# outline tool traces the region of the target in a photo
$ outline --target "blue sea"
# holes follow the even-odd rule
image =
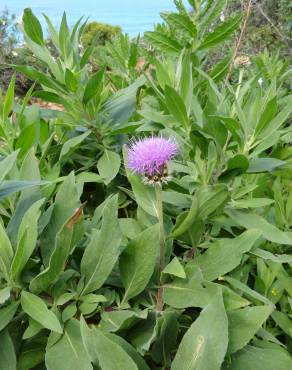
[[[70,27],[82,16],[89,17],[90,20],[118,25],[122,27],[123,31],[133,36],[141,34],[145,31],[153,29],[153,26],[161,21],[160,12],[175,10],[175,7],[172,0],[0,0],[0,11],[7,9],[20,18],[24,8],[28,7],[32,8],[33,12],[41,19],[41,14],[44,13],[50,17],[55,26],[59,25],[63,11],[66,11]],[[40,22],[45,26],[43,18]],[[184,1],[187,5],[187,0]]]

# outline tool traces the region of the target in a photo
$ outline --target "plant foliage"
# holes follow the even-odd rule
[[[260,55],[248,69],[240,67],[236,85],[224,80],[230,61],[229,55],[210,69],[203,64],[209,49],[221,45],[236,31],[240,23],[240,17],[230,17],[218,26],[216,22],[226,1],[188,1],[195,11],[190,14],[180,1],[176,1],[178,12],[164,15],[165,22],[145,37],[152,46],[145,49],[139,41],[120,35],[108,49],[104,65],[109,61],[112,67],[92,72],[89,62],[93,47],[80,48],[79,43],[86,25],[81,19],[70,30],[64,13],[59,30],[45,16],[54,48],[53,52],[45,42],[40,22],[29,9],[24,10],[22,31],[27,45],[45,69],[16,64],[12,67],[40,85],[36,90],[33,85],[22,101],[14,98],[15,78],[11,80],[8,90],[0,99],[0,369],[101,370],[128,369],[223,370],[290,370],[292,366],[292,294],[291,283],[292,261],[292,177],[291,124],[292,98],[286,86],[291,73],[279,59]],[[143,183],[139,177],[127,169],[127,144],[131,137],[141,137],[153,134],[176,138],[181,153],[171,162],[172,179],[163,187],[162,196],[166,239],[165,266],[160,283],[158,275],[159,232],[154,188]],[[162,282],[164,310],[156,310],[157,287]],[[33,95],[53,104],[52,108],[43,108],[29,102]],[[136,68],[140,54],[146,59],[144,69]]]

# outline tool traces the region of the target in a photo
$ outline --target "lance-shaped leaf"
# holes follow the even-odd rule
[[[199,49],[204,49],[212,47],[224,41],[236,30],[239,25],[242,17],[237,15],[229,19],[215,28],[212,32],[208,33],[205,39],[204,39],[199,47]]]
[[[0,344],[1,342],[0,351],[0,368],[4,370],[16,370],[16,368],[17,364],[15,351],[13,342],[10,336],[8,331],[7,330],[0,333]]]
[[[288,370],[292,368],[292,360],[290,354],[281,347],[269,348],[261,348],[250,346],[246,346],[240,351],[233,355],[230,362],[223,367],[224,370],[263,370],[261,369],[270,370]]]
[[[83,344],[80,328],[80,322],[74,319],[70,319],[66,324],[63,335],[59,341],[53,341],[53,337],[49,338],[48,345],[45,358],[46,366],[47,370],[92,370],[93,368],[88,354]],[[50,339],[54,342],[51,346]]]
[[[81,330],[83,341],[88,352],[90,356],[92,363],[96,366],[100,366],[104,370],[119,370],[123,369],[132,370],[138,370],[138,368],[134,361],[118,343],[111,341],[109,337],[104,334],[100,330],[93,328],[94,329],[89,329],[84,319],[81,319]]]
[[[7,306],[4,307],[0,309],[0,331],[4,329],[7,326],[14,316],[18,308],[19,304],[19,302],[15,301],[13,302],[12,302]]]
[[[7,281],[9,281],[9,271],[11,263],[13,256],[13,250],[9,239],[4,228],[3,227],[1,223],[0,224],[0,273],[4,276]]]
[[[292,238],[291,233],[283,231],[279,229],[274,225],[265,220],[263,217],[253,213],[234,210],[228,210],[226,213],[239,225],[248,229],[251,228],[255,228],[261,232],[263,237],[268,240],[275,243],[282,244],[292,245]]]
[[[232,270],[240,264],[242,255],[250,250],[261,235],[260,231],[253,229],[246,231],[236,238],[226,239],[221,239],[210,245],[206,252],[202,254],[188,265],[190,266],[195,265],[199,266],[205,279],[209,281],[212,281]]]
[[[263,324],[267,319],[274,309],[273,305],[267,305],[263,306],[247,307],[245,308],[228,312],[229,330],[229,340],[228,353],[233,353],[244,347],[254,336]]]
[[[86,248],[81,263],[81,274],[84,279],[84,286],[82,294],[86,294],[94,291],[100,288],[106,280],[111,272],[118,259],[120,251],[121,234],[118,221],[118,197],[115,195],[107,201],[102,213],[102,222],[100,230],[94,230],[89,243]]]
[[[120,261],[120,268],[121,278],[126,291],[123,299],[124,302],[134,297],[144,290],[150,279],[153,273],[157,259],[159,247],[159,230],[158,225],[154,225],[144,231],[131,241],[121,256]]]
[[[119,154],[109,150],[105,150],[104,154],[102,156],[99,160],[97,166],[100,175],[104,180],[106,185],[107,185],[115,178],[119,171],[121,163],[121,160]]]
[[[57,280],[61,272],[64,271],[67,259],[68,259],[71,249],[74,229],[74,225],[79,222],[79,221],[82,216],[82,212],[83,206],[80,206],[74,213],[65,223],[59,232],[56,237],[56,245],[54,250],[49,261],[49,266],[45,269],[31,281],[30,286],[30,290],[35,293],[39,293],[46,290],[50,286],[54,284]]]
[[[79,206],[80,205],[78,189],[75,180],[74,173],[71,173],[64,181],[60,186],[57,193],[50,222],[44,231],[42,235],[41,242],[41,250],[44,261],[45,266],[47,267],[49,263],[51,255],[55,249],[56,243],[56,236],[60,231],[63,227],[65,223],[72,215]]]
[[[11,269],[10,273],[13,280],[17,280],[33,252],[36,245],[38,233],[38,220],[41,213],[40,208],[44,202],[44,199],[41,199],[33,204],[28,210],[25,214],[22,220],[19,228],[18,237],[17,248],[12,262]]]
[[[175,40],[159,32],[145,32],[144,36],[145,36],[146,40],[156,48],[160,49],[164,52],[173,54],[177,54],[182,50],[182,46]]]
[[[222,293],[219,289],[210,303],[201,313],[198,319],[193,323],[184,336],[181,342],[176,355],[172,364],[171,370],[220,370],[225,356],[228,344],[228,321],[223,302]]]
[[[36,16],[35,16],[30,8],[26,8],[24,11],[22,21],[23,19],[24,30],[27,35],[31,40],[39,45],[43,46],[44,44],[43,33],[41,25]]]
[[[54,313],[50,311],[43,300],[37,296],[28,292],[23,291],[21,295],[21,305],[25,313],[26,313],[33,319],[42,325],[43,327],[61,334],[63,330],[59,321]]]

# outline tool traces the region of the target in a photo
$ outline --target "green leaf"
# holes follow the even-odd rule
[[[77,92],[76,91],[78,87],[78,82],[74,74],[67,68],[66,67],[65,78],[65,82],[68,89],[73,92]]]
[[[25,291],[22,291],[21,298],[21,304],[23,311],[29,315],[33,319],[39,323],[45,328],[58,333],[63,333],[63,330],[61,326],[59,321],[54,313],[48,309],[46,305],[42,299],[35,295]]]
[[[66,323],[63,336],[57,341],[54,341],[52,345],[50,345],[50,337],[48,344],[46,352],[45,361],[47,370],[93,370],[90,359],[86,350],[83,344],[80,328],[80,322],[74,319],[71,319]]]
[[[38,346],[33,346],[33,348],[29,347],[28,349],[23,349],[18,358],[17,365],[17,370],[28,370],[36,368],[36,366],[44,362],[45,354],[45,349],[40,345],[36,345]]]
[[[119,171],[121,163],[121,159],[119,155],[119,154],[109,150],[105,150],[104,153],[100,159],[98,160],[97,167],[99,174],[104,180],[106,185],[107,185],[115,178]]]
[[[165,98],[167,107],[169,111],[177,121],[183,125],[183,126],[188,127],[189,125],[189,121],[187,112],[185,104],[183,100],[179,94],[177,93],[175,89],[170,86],[166,85],[165,88]]]
[[[87,63],[89,59],[95,48],[91,46],[88,46],[85,50],[80,60],[80,68],[83,69]]]
[[[36,16],[35,16],[30,8],[26,8],[23,13],[23,17],[22,18],[25,32],[29,38],[37,44],[41,46],[45,45],[44,44],[43,34],[41,25]]]
[[[180,57],[179,62],[177,67],[176,78],[179,84],[179,89],[180,95],[185,103],[188,114],[189,114],[192,106],[192,101],[194,96],[193,89],[193,66],[190,52],[183,52]]]
[[[50,32],[50,36],[53,42],[58,49],[59,47],[59,41],[58,34],[51,21],[47,15],[43,13],[42,14],[46,21],[48,28]]]
[[[86,85],[83,97],[83,103],[86,104],[100,91],[102,84],[104,73],[104,72],[105,71],[101,70],[99,71],[90,77],[90,78]]]
[[[150,369],[143,358],[138,353],[135,348],[131,345],[124,339],[121,337],[117,335],[111,334],[105,334],[105,336],[118,345],[123,348],[123,349],[133,360],[136,363],[139,370],[150,370]]]
[[[255,135],[257,136],[271,120],[275,115],[277,112],[277,96],[275,96],[268,102],[256,126]]]
[[[16,370],[16,368],[17,364],[15,351],[13,342],[10,336],[8,331],[2,331],[4,332],[0,332],[0,344],[1,342],[0,349],[0,369],[7,370]]]
[[[60,186],[56,195],[50,222],[43,232],[41,239],[41,251],[45,266],[47,267],[49,263],[51,255],[55,249],[56,243],[56,236],[64,226],[64,225],[79,207],[80,205],[78,188],[75,182],[75,177],[73,172],[66,177],[64,181]]]
[[[0,185],[0,200],[22,190],[42,185],[46,185],[50,183],[51,182],[45,181],[3,181]]]
[[[175,40],[159,32],[145,32],[144,35],[145,39],[156,48],[157,48],[167,53],[175,54],[179,53],[182,49],[182,46]]]
[[[63,56],[65,60],[69,57],[70,52],[69,48],[71,45],[69,47],[70,38],[70,34],[69,27],[68,27],[66,14],[64,11],[62,18],[59,30],[59,46]]]
[[[226,127],[232,134],[235,140],[240,144],[241,144],[243,140],[242,135],[243,137],[242,130],[242,129],[239,123],[236,119],[229,117],[214,115],[213,117],[218,119],[224,123]]]
[[[258,136],[259,138],[263,138],[270,135],[278,130],[286,121],[290,116],[292,111],[292,98],[290,95],[287,100],[287,105],[282,109],[280,111],[272,120],[265,124],[263,128],[261,128],[261,130]]]
[[[36,81],[45,86],[57,92],[62,93],[66,93],[66,87],[57,81],[52,78],[47,76],[46,74],[35,69],[31,67],[23,65],[13,65],[13,68],[17,71],[24,74],[25,75],[30,79],[34,81]]]
[[[180,315],[180,313],[174,310],[172,311],[168,310],[163,312],[160,316],[158,320],[160,329],[157,337],[151,348],[151,353],[152,357],[156,363],[170,364],[172,357],[173,352],[177,346],[177,340],[179,329],[178,319]]]
[[[186,274],[183,267],[179,261],[177,257],[174,257],[170,263],[164,268],[163,273],[179,277],[184,279],[186,278]]]
[[[158,213],[156,201],[154,188],[143,184],[142,180],[139,176],[132,173],[128,172],[127,176],[132,188],[134,194],[135,200],[140,207],[147,213],[152,216],[157,217]]]
[[[270,172],[286,164],[286,162],[275,158],[254,158],[250,160],[249,166],[247,170],[248,173],[253,173]]]
[[[191,206],[190,210],[182,220],[180,223],[178,219],[177,222],[171,234],[171,238],[176,238],[186,232],[193,224],[196,220],[196,218],[198,211],[198,200],[196,196],[194,196]]]
[[[1,305],[7,301],[10,297],[10,292],[11,288],[10,287],[6,287],[1,289],[0,290],[0,305]]]
[[[228,353],[232,354],[245,346],[254,336],[268,318],[273,311],[275,307],[271,305],[267,306],[262,306],[248,307],[235,311],[231,311],[227,312],[229,324],[229,338]]]
[[[30,318],[29,319],[29,326],[28,326],[23,334],[22,338],[25,340],[26,339],[28,339],[34,336],[40,332],[43,328],[43,326],[34,320]]]
[[[143,291],[148,283],[154,271],[157,259],[159,247],[159,230],[158,225],[154,225],[145,230],[129,243],[127,247],[122,254],[120,258],[120,267],[121,279],[125,288],[125,294],[123,300],[125,302],[134,297]]]
[[[193,323],[184,336],[179,346],[178,350],[171,367],[171,370],[220,370],[224,359],[228,344],[228,322],[223,302],[221,290],[218,290],[218,292],[210,303],[200,314],[197,320]]]
[[[74,226],[79,220],[81,216],[83,208],[79,207],[64,224],[60,231],[56,234],[56,242],[47,267],[42,271],[34,278],[30,281],[30,290],[35,293],[39,293],[46,290],[51,285],[55,284],[60,274],[64,271],[66,264],[68,258],[71,250],[74,230]]]
[[[2,118],[4,122],[7,117],[8,117],[11,111],[14,97],[15,79],[15,75],[13,75],[9,84],[6,94],[4,102],[3,114]]]
[[[82,134],[74,137],[66,141],[63,146],[61,151],[59,159],[60,161],[65,159],[75,151],[80,145],[91,133],[90,129]]]
[[[118,310],[120,311],[101,312],[101,320],[99,326],[100,330],[104,332],[115,332],[120,330],[124,330],[128,329],[141,320],[146,319],[147,317],[147,310],[141,311],[142,312],[137,312],[129,310]]]
[[[62,99],[59,95],[52,92],[47,91],[43,90],[38,90],[33,93],[33,96],[40,99],[45,101],[48,102],[59,104],[63,104],[63,100]]]
[[[227,287],[214,283],[204,281],[199,266],[193,266],[187,269],[187,279],[175,279],[173,283],[164,285],[164,298],[165,302],[172,307],[179,309],[182,309],[190,307],[198,307],[203,308],[208,305],[216,293],[219,286],[223,293],[223,297],[226,310],[232,310],[243,307],[249,304],[250,302],[243,298]]]
[[[116,123],[120,125],[128,121],[135,111],[137,102],[137,92],[140,87],[144,85],[146,81],[146,76],[142,75],[133,82],[132,84],[125,88],[120,90],[114,94],[111,98],[107,100],[103,107],[103,113],[107,115],[110,120],[114,123]]]
[[[127,177],[132,187],[133,192],[137,203],[145,212],[152,216],[158,217],[158,213],[156,201],[155,191],[153,187],[143,184],[141,177],[138,176],[128,169],[127,164],[127,159],[126,146],[123,150],[123,155],[126,171]]]
[[[0,224],[0,271],[8,282],[9,280],[9,271],[13,256],[13,250],[9,239],[6,232],[1,223]]]
[[[140,224],[135,219],[131,218],[119,218],[119,223],[121,230],[122,234],[129,239],[133,239],[138,234],[142,231],[142,228]]]
[[[186,280],[179,279],[175,279],[172,284],[165,284],[163,293],[165,303],[172,307],[179,309],[183,308],[192,307],[205,307],[209,304],[214,292],[204,288],[202,284],[203,278],[199,269],[194,275]]]
[[[44,204],[44,199],[41,199],[33,204],[27,211],[24,216],[21,222],[18,233],[18,238],[16,251],[13,259],[10,272],[11,278],[16,282],[28,261],[34,250],[36,245],[38,233],[38,220],[41,214],[40,207]]]
[[[171,85],[172,83],[171,78],[169,75],[169,73],[165,65],[157,58],[156,57],[153,61],[153,63],[155,67],[156,77],[159,84],[164,90],[165,86],[166,85]],[[152,118],[153,112],[151,109],[150,112],[145,111],[147,112],[145,113],[151,114],[150,119]]]
[[[218,26],[211,32],[210,32],[202,42],[199,47],[199,49],[204,49],[212,47],[228,39],[228,38],[238,27],[241,21],[241,16],[237,15],[233,17],[224,22]]]
[[[243,227],[247,229],[254,228],[261,232],[263,238],[272,242],[280,244],[285,244],[292,245],[292,237],[289,232],[285,232],[279,229],[275,226],[271,224],[262,217],[256,214],[240,211],[232,210],[225,211],[231,219],[232,218],[236,223]]]
[[[246,171],[247,170],[249,166],[249,162],[247,157],[241,154],[237,154],[239,155],[236,155],[232,158],[228,160],[227,167],[228,165],[228,170],[241,169],[242,171]]]
[[[10,322],[13,318],[18,308],[19,304],[19,302],[15,301],[13,302],[12,302],[7,306],[4,307],[0,309],[0,331],[4,329]],[[1,349],[1,345],[0,347]]]
[[[261,302],[262,302],[268,305],[273,305],[273,303],[268,299],[264,296],[253,290],[246,285],[240,281],[231,277],[227,276],[221,279],[226,281],[236,289],[237,289],[243,292],[247,296],[251,299]]]
[[[231,202],[232,208],[239,209],[255,208],[259,208],[267,206],[273,204],[275,201],[273,199],[265,198],[254,198],[252,199],[247,199],[235,200]]]
[[[257,248],[251,251],[252,254],[259,257],[264,258],[262,259],[273,261],[279,263],[292,263],[292,255],[290,254],[278,254],[276,255],[270,252],[263,249]]]
[[[92,363],[96,366],[100,366],[102,370],[119,370],[123,369],[132,370],[138,370],[137,366],[133,360],[123,349],[120,345],[115,342],[111,340],[99,330],[94,328],[93,329],[89,329],[85,322],[85,321],[82,317],[81,324],[81,331],[84,343],[90,356]]]
[[[210,27],[214,21],[218,19],[221,13],[226,5],[226,0],[220,0],[214,1],[210,0],[212,1],[208,1],[203,13],[200,26],[205,30],[205,29]]]
[[[275,310],[271,315],[273,319],[276,323],[287,335],[291,337],[292,335],[292,321],[289,317],[288,315],[283,312]],[[291,284],[291,280],[287,283],[290,285]]]
[[[231,364],[230,363],[224,367],[224,370],[263,370],[261,369],[270,370],[288,370],[292,368],[292,360],[288,352],[282,350],[266,348],[259,348],[250,346],[246,346],[245,348],[238,352],[232,357]]]
[[[210,245],[206,252],[198,256],[190,265],[195,265],[199,266],[205,279],[209,281],[212,281],[225,274],[231,271],[240,264],[243,254],[249,251],[254,245],[261,235],[259,231],[251,228],[250,230],[246,231],[236,238],[226,239],[221,239],[211,244]]]
[[[38,133],[37,132],[37,127],[35,123],[32,123],[22,130],[16,142],[15,147],[15,148],[20,149],[20,158],[22,158],[26,155],[30,148],[32,148],[36,142]]]
[[[176,26],[182,29],[188,33],[192,38],[196,38],[197,34],[197,30],[196,26],[189,16],[186,14],[171,13],[167,15],[167,21],[175,26]]]
[[[11,154],[6,156],[0,163],[0,182],[2,182],[12,169],[15,164],[17,157],[19,153],[19,150],[12,152]]]
[[[223,184],[218,184],[214,185],[209,185],[202,187],[196,192],[196,196],[198,201],[198,207],[197,218],[205,220],[209,215],[218,210],[218,208],[224,204],[228,200],[229,194],[227,186]]]
[[[129,334],[129,339],[138,352],[144,356],[149,350],[154,341],[156,340],[159,334],[159,323],[158,316],[154,310],[151,313],[151,310],[148,314],[147,320],[144,321],[138,325],[132,328]]]
[[[225,306],[226,311],[236,310],[237,309],[248,306],[251,302],[244,298],[233,290],[224,285],[211,282],[206,282],[205,280],[204,284],[205,288],[209,290],[212,294],[212,298],[215,292],[215,289],[221,288],[223,293],[224,306]]]
[[[84,287],[82,293],[84,295],[100,288],[108,277],[117,261],[119,256],[120,250],[121,234],[117,217],[118,213],[118,197],[115,195],[108,200],[102,212],[102,222],[100,230],[94,230],[89,243],[86,248],[81,263],[81,274],[84,279]]]

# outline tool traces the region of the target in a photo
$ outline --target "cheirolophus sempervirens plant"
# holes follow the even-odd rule
[[[164,268],[165,250],[165,238],[163,212],[162,193],[162,185],[169,180],[169,173],[168,164],[171,160],[178,152],[178,146],[173,138],[165,139],[167,138],[151,136],[151,137],[137,140],[130,144],[128,154],[128,168],[143,177],[143,182],[155,187],[156,200],[157,206],[157,215],[159,223],[160,237],[160,250],[159,261],[160,283],[157,295],[157,303],[156,307],[158,311],[162,310],[164,305],[163,300],[162,272]]]

